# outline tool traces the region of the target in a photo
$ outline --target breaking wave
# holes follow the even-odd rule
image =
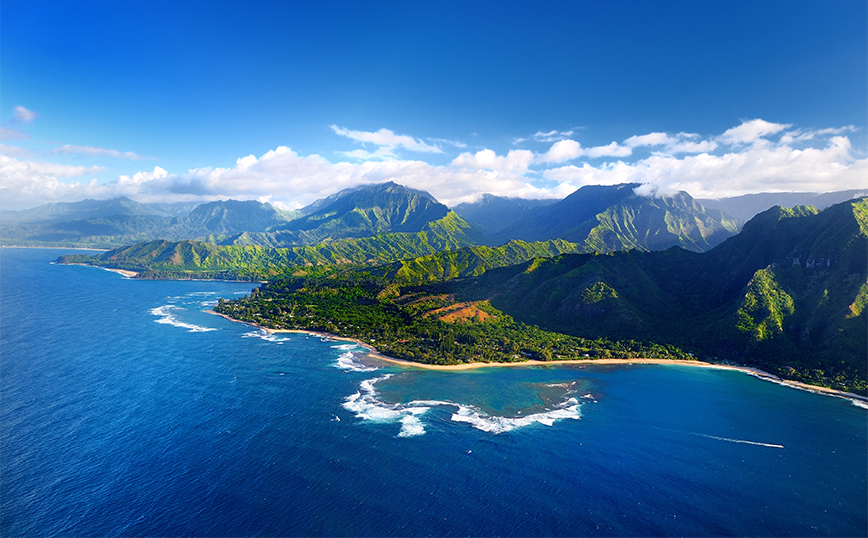
[[[554,409],[521,417],[502,417],[490,416],[471,406],[459,405],[458,411],[452,415],[452,421],[468,423],[480,430],[496,434],[503,433],[519,428],[537,423],[552,427],[555,421],[562,419],[581,419],[580,402],[576,399],[571,397]]]
[[[289,340],[289,338],[283,337],[279,337],[274,334],[262,329],[257,330],[249,332],[242,334],[242,338],[258,338],[270,342],[281,344],[285,341]]]
[[[358,392],[346,397],[343,407],[362,419],[380,423],[401,423],[398,437],[409,437],[425,434],[425,425],[420,417],[433,407],[452,407],[457,409],[451,416],[451,421],[469,424],[476,428],[489,433],[499,434],[534,424],[553,425],[556,420],[581,418],[580,408],[581,404],[576,398],[571,397],[554,409],[521,417],[503,417],[491,416],[472,406],[447,401],[427,400],[415,400],[405,404],[390,404],[377,398],[375,384],[390,378],[394,374],[387,374],[380,377],[366,380],[361,383]]]
[[[164,305],[150,310],[150,313],[161,318],[154,321],[158,323],[171,325],[176,327],[188,329],[188,332],[205,332],[217,330],[215,328],[205,327],[193,324],[183,322],[174,317],[170,311],[170,310],[180,308],[173,305]]]
[[[418,416],[428,411],[431,407],[422,405],[414,405],[415,401],[405,405],[385,403],[376,398],[376,391],[373,384],[389,378],[394,374],[388,374],[383,376],[363,381],[360,385],[360,390],[354,394],[346,397],[343,407],[352,412],[359,418],[379,423],[401,423],[401,428],[398,434],[399,437],[411,437],[425,434],[424,425]]]
[[[348,351],[340,355],[334,365],[335,367],[350,371],[367,372],[378,370],[378,368],[364,365],[356,361],[353,351]],[[343,347],[341,346],[333,346],[336,347]]]

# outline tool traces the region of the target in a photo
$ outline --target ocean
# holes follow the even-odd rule
[[[306,334],[271,334],[205,312],[219,299],[247,294],[253,284],[203,281],[138,281],[96,268],[51,264],[64,250],[3,248],[0,252],[0,536],[868,536],[868,409],[853,402],[778,385],[739,372],[672,365],[590,366],[566,365],[443,372],[399,366],[366,358],[363,347]]]

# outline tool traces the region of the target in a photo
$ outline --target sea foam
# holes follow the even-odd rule
[[[205,327],[193,324],[183,322],[174,317],[170,311],[170,310],[180,308],[173,305],[164,305],[150,310],[150,313],[160,318],[154,321],[161,324],[166,324],[181,328],[186,328],[190,332],[206,332],[216,330],[215,328]]]
[[[553,425],[555,421],[562,419],[581,419],[580,402],[574,398],[570,398],[554,409],[521,417],[496,417],[488,415],[471,406],[460,405],[457,412],[453,414],[451,419],[456,422],[462,422],[470,424],[474,427],[483,431],[498,434],[537,423],[549,426]]]
[[[283,337],[277,337],[275,334],[262,329],[253,331],[242,334],[242,338],[258,338],[270,342],[274,343],[281,344],[285,341],[289,340],[289,338]]]
[[[378,370],[378,368],[364,365],[354,360],[354,353],[351,351],[347,351],[338,357],[334,366],[348,371],[367,372]],[[342,346],[332,346],[335,347],[344,347]]]
[[[553,425],[556,420],[581,418],[580,408],[581,404],[576,398],[571,397],[553,409],[521,417],[503,417],[491,416],[472,406],[447,401],[429,400],[415,400],[405,404],[394,404],[385,402],[377,398],[375,384],[390,378],[394,374],[387,374],[383,376],[362,381],[359,387],[359,391],[345,399],[344,408],[355,413],[356,417],[380,423],[401,423],[401,428],[398,437],[408,437],[425,434],[425,426],[420,417],[433,407],[452,407],[457,409],[451,416],[451,421],[469,424],[476,428],[489,433],[499,434],[534,424]]]

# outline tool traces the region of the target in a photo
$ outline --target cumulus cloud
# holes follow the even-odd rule
[[[785,144],[752,146],[743,151],[734,151],[718,155],[704,153],[680,158],[670,155],[656,154],[633,163],[607,163],[598,167],[589,165],[560,167],[544,171],[542,176],[553,181],[569,182],[578,186],[593,184],[609,185],[628,182],[647,183],[664,192],[686,191],[695,197],[717,198],[756,192],[820,192],[864,188],[868,185],[868,159],[856,160],[851,153],[851,143],[847,137],[833,136],[824,147],[796,149]]]
[[[607,145],[589,148],[584,153],[589,157],[593,158],[604,157],[624,157],[632,154],[632,148],[627,146],[622,146],[614,141]]]
[[[34,112],[25,108],[25,107],[18,105],[13,110],[13,114],[14,122],[27,124],[32,122],[36,118],[37,114]]]
[[[87,146],[69,145],[64,145],[53,150],[52,154],[103,156],[126,159],[133,160],[141,160],[146,158],[131,152],[123,152],[113,149]]]
[[[5,207],[34,205],[48,201],[78,199],[88,197],[92,191],[87,188],[96,186],[95,180],[85,185],[77,182],[67,183],[58,178],[73,178],[99,173],[105,169],[101,167],[75,166],[34,161],[24,161],[5,155],[0,155],[0,199]]]
[[[657,151],[671,154],[686,153],[696,153],[712,151],[716,149],[718,145],[714,140],[701,140],[700,135],[693,133],[687,133],[681,132],[674,135],[670,135],[662,132],[653,132],[644,135],[632,136],[624,141],[624,145],[631,148],[644,147],[654,147]]]
[[[142,201],[206,201],[229,198],[267,200],[283,208],[297,208],[348,187],[392,181],[430,193],[447,205],[476,200],[482,193],[527,198],[564,197],[583,185],[610,185],[630,182],[645,185],[636,192],[651,196],[684,190],[697,197],[715,198],[756,192],[810,191],[819,192],[868,188],[868,160],[855,150],[846,134],[850,128],[798,129],[753,119],[717,135],[654,132],[630,137],[622,142],[587,148],[572,139],[556,140],[540,155],[526,149],[513,149],[504,154],[489,148],[462,152],[445,164],[435,165],[421,160],[377,159],[370,157],[380,151],[390,150],[373,142],[397,143],[393,133],[370,139],[375,148],[359,149],[344,162],[332,162],[318,155],[300,155],[284,145],[260,155],[242,156],[226,168],[202,167],[178,173],[158,167],[107,181],[79,181],[74,179],[103,170],[97,167],[74,167],[26,160],[26,154],[0,156],[0,195],[4,202],[35,205],[49,201],[126,196]]]
[[[500,171],[525,172],[534,160],[534,153],[528,150],[510,150],[506,156],[498,156],[493,150],[485,149],[472,154],[468,152],[463,153],[452,161],[452,167],[459,167]]]
[[[572,160],[579,157],[584,154],[584,150],[579,143],[573,140],[562,140],[554,143],[548,151],[544,154],[537,156],[536,161],[543,163],[558,163]]]
[[[431,153],[442,153],[443,151],[438,145],[429,145],[422,141],[406,135],[397,135],[393,131],[384,128],[375,132],[371,132],[351,130],[331,124],[330,128],[337,134],[359,142],[373,144],[390,150],[400,147],[413,151]],[[391,156],[393,152],[387,152]]]
[[[773,123],[760,119],[753,119],[755,120],[743,121],[739,126],[726,130],[719,138],[721,142],[728,144],[747,144],[756,143],[764,139],[766,136],[777,133],[792,126],[789,124],[783,124]]]

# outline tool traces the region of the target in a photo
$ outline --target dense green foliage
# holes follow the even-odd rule
[[[687,354],[674,347],[630,341],[613,342],[603,338],[587,339],[556,333],[518,322],[485,302],[460,303],[437,287],[403,287],[363,271],[322,278],[305,278],[293,277],[264,285],[245,298],[232,301],[220,301],[215,310],[230,317],[277,329],[297,329],[321,331],[361,339],[388,356],[431,364],[457,364],[475,362],[513,362],[531,359],[544,361],[557,359],[654,357],[665,358],[690,358]]]
[[[868,321],[864,312],[868,297],[868,238],[864,232],[867,198],[821,211],[808,207],[769,210],[749,223],[741,234],[705,254],[675,248],[660,252],[622,252],[607,254],[550,254],[576,245],[514,242],[497,249],[472,247],[371,268],[349,270],[323,278],[290,278],[269,284],[247,299],[221,304],[222,313],[268,326],[320,330],[363,339],[392,356],[435,363],[518,360],[523,358],[623,356],[685,356],[679,349],[689,349],[703,359],[753,365],[791,379],[865,394]],[[638,342],[667,342],[667,347]],[[543,258],[532,254],[550,249]],[[508,263],[524,257],[524,263]]]
[[[466,287],[463,299],[490,297],[493,305],[522,321],[575,336],[643,339],[667,342],[701,351],[706,358],[752,364],[789,378],[864,393],[866,388],[866,352],[868,348],[868,318],[865,314],[868,274],[868,238],[865,233],[864,218],[868,198],[832,207],[820,213],[810,207],[775,208],[755,217],[740,233],[707,253],[693,253],[678,249],[646,253],[633,251],[601,255],[565,255],[512,267],[491,270]]]
[[[100,266],[138,271],[140,278],[218,278],[244,280],[267,280],[288,272],[301,274],[316,273],[357,265],[383,264],[447,250],[454,250],[473,243],[468,233],[468,225],[450,211],[444,218],[428,224],[425,231],[413,233],[391,233],[355,239],[338,240],[311,246],[287,248],[268,248],[259,246],[219,245],[194,241],[156,241],[136,244],[97,255],[60,256],[59,263],[83,263]]]

